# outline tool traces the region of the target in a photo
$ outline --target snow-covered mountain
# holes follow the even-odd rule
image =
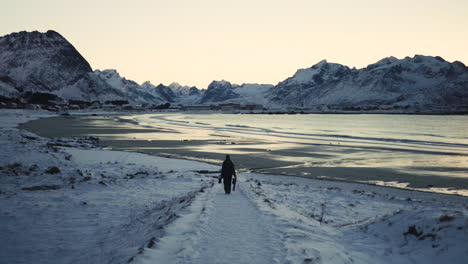
[[[394,57],[385,58],[362,69],[356,69],[323,60],[310,68],[298,70],[292,77],[288,78],[271,89],[269,96],[271,102],[284,106],[310,107],[320,109],[331,107],[338,109],[384,109],[401,108],[419,110],[441,109],[458,110],[468,106],[468,68],[462,63],[458,61],[451,63],[439,57],[417,55],[412,58],[408,57],[400,60]]]
[[[199,95],[201,91],[197,88],[198,87],[192,86],[180,85],[180,84],[176,82],[172,82],[168,87],[172,89],[173,93],[177,96],[184,96]]]
[[[224,101],[229,99],[238,98],[240,95],[233,92],[233,87],[231,83],[227,81],[221,80],[223,81],[214,81],[210,83],[207,89],[204,94],[200,99],[200,103],[211,103]]]
[[[206,90],[201,90],[194,86],[185,86],[178,84],[180,83],[173,82],[168,86],[173,92],[175,96],[175,99],[174,99],[177,104],[188,105],[197,104],[200,100]]]
[[[133,104],[160,104],[174,101],[176,97],[171,88],[163,85],[155,86],[148,82],[141,85],[133,81],[120,76],[116,70],[93,71],[90,65],[70,43],[58,33],[50,30],[45,33],[24,31],[10,34],[0,38],[0,95],[12,98],[22,98],[26,92],[54,94],[64,99],[71,99],[87,101],[95,101],[126,100]]]
[[[140,84],[120,76],[116,70],[92,70],[91,66],[69,42],[58,33],[50,30],[45,33],[24,31],[0,37],[0,96],[14,98],[24,98],[26,92],[36,92],[53,94],[65,99],[92,101],[126,100],[133,104],[212,104],[223,103],[262,104],[266,106],[295,107],[304,107],[318,110],[337,109],[347,110],[404,109],[409,112],[422,110],[457,111],[468,111],[468,68],[462,63],[457,61],[450,63],[439,57],[434,57],[417,55],[411,58],[398,59],[394,57],[385,58],[362,69],[351,68],[324,60],[309,68],[299,70],[292,76],[274,86],[266,84],[232,84],[227,81],[213,81],[205,90],[173,83],[168,86],[161,84],[156,86],[148,82]]]
[[[232,103],[255,104],[268,104],[268,101],[266,100],[269,90],[274,86],[269,84],[241,84],[243,85],[231,84],[230,82],[223,80],[219,81],[213,81],[200,99],[199,102],[204,104],[209,103]]]
[[[54,92],[59,90],[63,87],[71,85],[75,83],[92,71],[89,64],[70,43],[65,40],[61,35],[54,31],[48,31],[45,33],[23,31],[18,33],[13,33],[0,38],[0,76],[2,88],[6,87],[9,89],[1,89],[3,94],[10,95],[17,95],[26,91],[35,91],[39,90],[44,91]]]
[[[140,85],[133,81],[120,76],[115,69],[101,71],[99,70],[94,71],[94,75],[105,82],[108,85],[114,89],[125,94],[126,99],[130,102],[136,104],[160,104],[168,102],[171,103],[174,101],[175,96],[171,89],[161,84],[161,85],[156,86],[152,84],[148,81]]]

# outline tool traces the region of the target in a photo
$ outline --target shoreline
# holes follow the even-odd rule
[[[422,189],[413,188],[407,187],[402,187],[387,185],[383,185],[375,184],[364,182],[352,181],[333,179],[334,178],[327,179],[320,177],[313,177],[301,175],[296,175],[274,174],[264,172],[255,170],[246,170],[242,169],[238,170],[236,168],[236,173],[251,173],[268,176],[292,178],[296,177],[313,181],[320,181],[326,183],[337,183],[354,184],[382,188],[386,188],[398,190],[415,192],[441,195],[463,197],[468,197],[468,194],[465,195],[457,193],[450,193],[433,191]],[[171,159],[175,159],[191,161],[199,162],[204,163],[211,165],[215,165],[221,167],[220,163],[211,162],[188,157],[175,157],[168,155],[149,154],[145,152],[137,151],[121,150],[104,147],[105,150],[116,151],[124,151],[132,153],[136,153],[158,157]],[[207,173],[215,173],[211,171]]]
[[[260,171],[254,169],[250,170],[240,169],[236,171],[239,173],[254,173],[262,175],[278,177],[297,177],[302,179],[306,179],[314,181],[321,181],[327,183],[342,183],[355,184],[374,187],[383,188],[387,188],[405,191],[417,192],[424,193],[442,195],[447,196],[468,197],[468,195],[464,195],[460,194],[439,192],[421,189],[399,187],[397,186],[381,185],[363,182],[342,180],[332,179],[326,179],[318,177],[314,177],[299,175],[272,174]],[[109,148],[109,146],[101,145],[99,142],[98,144],[103,150],[114,151],[122,151],[132,153],[136,153],[158,157],[162,158],[166,158],[176,160],[182,160],[199,162],[204,163],[209,165],[213,165],[220,166],[220,163],[212,162],[205,160],[201,159],[197,159],[193,157],[182,157],[164,154],[150,154],[146,152],[142,151],[136,151],[117,149]],[[28,120],[25,122],[18,123],[16,127],[17,129],[25,131],[30,132],[36,135],[42,136],[21,126],[31,121],[43,119],[48,119],[56,117],[60,117],[60,115],[53,115],[51,112],[51,115]],[[109,113],[97,114],[99,115],[114,116],[121,116],[126,114],[120,113],[109,112]],[[95,116],[95,113],[87,114],[89,113],[81,113],[75,116]],[[135,113],[128,113],[128,115],[132,115]]]
[[[301,167],[302,171],[306,169],[313,172],[313,175],[301,175],[301,173],[293,172],[296,165],[300,166],[299,162],[284,162],[275,166],[262,166],[262,168],[250,166],[245,166],[259,161],[271,165],[271,161],[259,159],[259,157],[254,157],[258,160],[249,160],[253,156],[238,155],[234,153],[233,158],[239,162],[238,170],[248,172],[252,172],[267,175],[274,175],[292,177],[298,177],[316,180],[339,182],[356,183],[374,186],[397,188],[397,189],[418,191],[432,193],[439,193],[462,196],[468,196],[467,188],[463,189],[452,189],[457,187],[450,186],[449,182],[456,182],[460,183],[468,180],[461,178],[447,178],[432,175],[417,177],[413,177],[412,182],[404,186],[400,185],[404,182],[405,177],[409,179],[411,175],[383,168],[350,167],[312,167],[308,169]],[[153,140],[148,141],[144,140],[124,140],[120,139],[114,140],[104,139],[100,137],[100,145],[107,149],[119,151],[135,152],[160,157],[165,157],[195,161],[202,162],[213,165],[219,165],[222,161],[219,154],[206,152],[202,154],[195,152],[188,153],[183,147],[192,146],[204,145],[208,142],[202,141],[183,141],[175,140],[168,142]],[[55,135],[44,135],[44,131],[37,131],[37,123],[30,126],[31,121],[18,126],[20,128],[47,137]],[[108,113],[101,115],[86,115],[92,118],[98,117],[100,121],[108,116],[122,116],[122,113]],[[59,115],[55,118],[69,119],[73,119],[74,115],[64,117]],[[424,182],[430,180],[432,187],[426,186]],[[147,132],[150,131],[157,134],[158,130],[154,130],[142,129]],[[112,131],[118,134],[123,133],[122,129],[117,129],[117,131]],[[126,122],[126,125],[136,126],[139,124],[134,124]],[[82,135],[89,135],[98,136],[91,133],[86,133]],[[347,175],[348,178],[340,177],[340,174]],[[134,127],[128,127],[124,129],[137,129]],[[82,115],[78,115],[74,117],[87,117]],[[281,169],[288,168],[289,172]],[[242,145],[240,142],[236,146]],[[384,179],[379,175],[384,175]],[[371,176],[374,174],[379,176]]]

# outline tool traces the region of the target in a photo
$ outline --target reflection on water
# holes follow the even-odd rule
[[[67,123],[53,132],[53,136],[85,135],[98,135],[105,144],[115,149],[129,150],[161,155],[168,155],[212,162],[220,162],[226,154],[231,154],[239,170],[253,170],[264,173],[292,175],[329,179],[371,183],[380,185],[422,189],[468,195],[468,116],[392,115],[263,115],[219,114],[176,114],[152,114],[98,117],[79,117],[59,121]],[[45,120],[38,120],[33,122],[50,122]],[[45,135],[52,132],[44,130]]]
[[[381,152],[393,151],[399,155],[390,157],[386,154],[384,159],[399,164],[417,163],[425,160],[413,160],[414,154],[444,155],[444,163],[452,162],[462,167],[468,165],[466,157],[468,153],[468,117],[464,116],[368,115],[239,115],[213,114],[193,115],[175,114],[146,115],[128,116],[124,118],[140,125],[157,128],[163,127],[173,132],[177,130],[178,136],[171,133],[158,133],[128,134],[127,137],[135,137],[140,139],[161,140],[199,140],[220,141],[210,145],[201,147],[205,151],[221,151],[251,147],[253,149],[255,145],[246,146],[248,140],[256,144],[263,144],[262,148],[271,150],[312,149],[314,154],[318,152],[313,148],[320,145],[320,151],[328,153],[332,148],[334,154],[348,155],[360,159],[359,155],[364,155],[369,162]]]
[[[428,182],[438,180],[427,176],[458,178],[468,179],[468,116],[386,115],[237,115],[215,114],[152,114],[129,116],[123,118],[150,127],[161,127],[177,131],[177,135],[170,133],[147,133],[132,136],[140,139],[159,140],[206,141],[206,144],[186,144],[183,148],[199,156],[205,153],[229,154],[253,156],[258,155],[269,159],[271,164],[261,164],[257,167],[277,167],[276,171],[285,174],[308,175],[312,174],[308,168],[378,168],[390,170],[401,175],[425,176],[426,182],[412,185],[431,188],[436,182]],[[366,181],[376,184],[390,186],[409,187],[411,181],[390,181],[370,179]],[[276,161],[291,162],[285,166],[275,166]],[[255,167],[250,162],[240,161],[247,168]],[[338,178],[338,175],[316,175],[324,177]]]

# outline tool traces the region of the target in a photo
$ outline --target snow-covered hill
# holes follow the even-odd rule
[[[328,63],[325,59],[310,68],[298,70],[295,75],[281,82],[272,89],[269,98],[272,102],[285,106],[311,107],[319,110],[323,108],[348,109],[396,109],[401,108],[405,109],[424,110],[437,109],[456,110],[465,109],[468,105],[468,68],[462,63],[458,61],[451,63],[439,57],[417,55],[412,58],[408,57],[400,60],[394,57],[385,58],[362,69],[357,69],[334,63]]]

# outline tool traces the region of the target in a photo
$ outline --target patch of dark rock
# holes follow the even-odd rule
[[[417,237],[421,236],[423,232],[418,232],[416,228],[416,226],[412,225],[411,227],[410,225],[407,231],[403,233],[405,236],[409,235],[413,235]]]
[[[38,169],[38,165],[34,164],[29,167],[29,171],[36,171]]]
[[[104,182],[104,181],[100,181],[97,183],[105,186],[107,186],[109,185]]]
[[[93,136],[87,136],[89,137],[85,137],[85,139],[93,141],[99,141],[99,137]]]
[[[274,209],[275,209],[275,205],[274,204],[270,199],[264,198],[263,200],[267,205],[268,203],[268,206]]]
[[[92,178],[88,176],[84,177],[81,181],[81,182],[85,182],[91,180]]]
[[[454,220],[454,216],[447,215],[444,215],[440,216],[438,220],[440,221],[438,222],[447,222],[452,221]]]
[[[394,215],[398,215],[402,213],[403,213],[403,209],[402,211],[401,209],[396,211],[392,214]]]
[[[431,238],[433,242],[434,241],[435,241],[437,237],[435,234],[426,234],[426,235],[419,237],[418,240],[423,240],[427,238]]]
[[[44,172],[50,174],[55,174],[60,173],[60,169],[58,167],[52,166],[53,167],[50,167]]]
[[[317,258],[305,258],[303,261],[303,263],[309,264],[312,263],[317,263],[318,260],[319,262],[319,259]]]
[[[39,185],[41,186],[25,187],[21,189],[24,190],[31,191],[46,190],[56,190],[60,189],[60,186],[56,185]]]
[[[30,140],[37,140],[37,137],[28,136],[26,135],[22,135],[23,138]]]
[[[13,169],[18,168],[22,166],[22,163],[20,162],[14,162],[16,163],[8,164],[7,166],[8,168]]]
[[[213,174],[217,173],[215,174],[219,173],[219,171],[215,171],[203,170],[195,170],[197,171],[192,171],[200,174]]]
[[[174,213],[173,213],[169,215],[166,219],[164,223],[164,225],[166,225],[172,222],[173,219],[177,218],[177,215]]]
[[[147,245],[148,248],[152,248],[155,244],[155,237],[152,237],[149,241]]]
[[[53,152],[58,152],[58,148],[56,147],[59,145],[51,143],[48,143],[46,144],[47,148],[51,149]]]

